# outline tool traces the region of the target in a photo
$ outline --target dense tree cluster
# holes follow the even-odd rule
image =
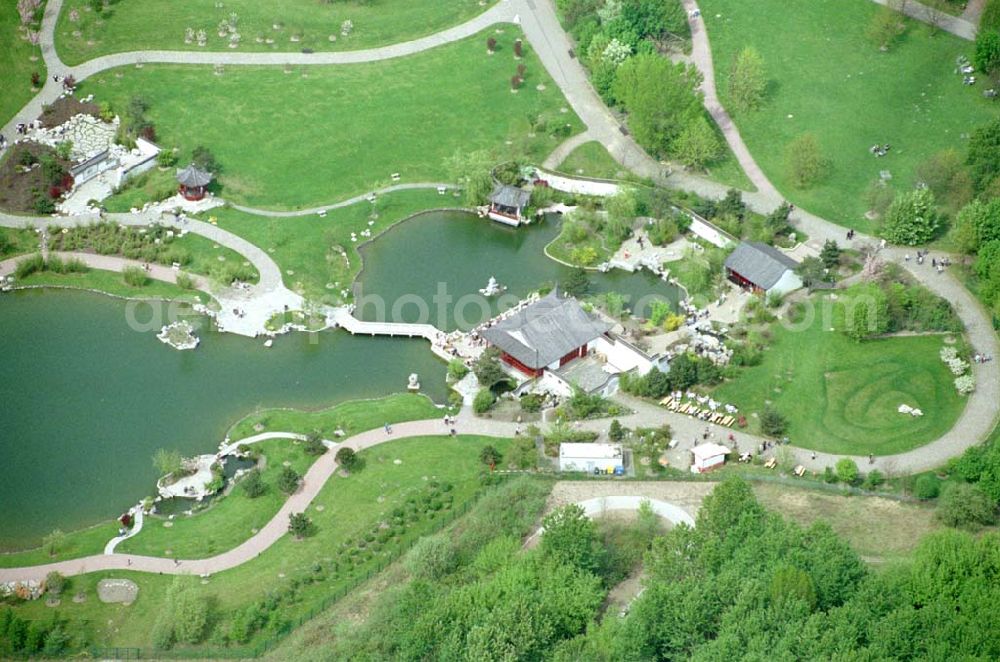
[[[624,619],[607,618],[585,636],[559,646],[553,660],[758,659],[894,659],[992,659],[1000,655],[1000,635],[991,626],[992,606],[1000,597],[998,539],[994,533],[977,540],[965,534],[950,531],[928,537],[919,548],[912,562],[883,573],[869,573],[853,552],[823,523],[805,530],[763,510],[747,485],[738,481],[726,481],[705,500],[694,529],[679,528],[656,540],[647,559],[648,585]]]
[[[671,359],[667,373],[654,368],[643,376],[634,376],[626,374],[621,375],[620,388],[625,392],[645,397],[660,398],[676,390],[685,390],[697,384],[713,385],[722,380],[721,370],[708,359],[685,353]]]

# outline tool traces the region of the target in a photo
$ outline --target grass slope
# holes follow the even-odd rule
[[[902,191],[913,185],[915,167],[935,152],[950,147],[965,150],[964,135],[996,116],[999,107],[982,97],[983,83],[967,88],[953,71],[958,54],[972,55],[973,44],[943,32],[931,37],[928,26],[909,20],[906,34],[890,52],[882,53],[867,40],[864,33],[879,6],[866,0],[760,0],[751,4],[740,0],[704,0],[701,4],[711,42],[719,92],[754,157],[774,184],[793,202],[821,216],[861,230],[871,230],[871,223],[865,220],[864,191],[883,169],[891,172],[893,186]],[[737,113],[727,97],[728,70],[736,54],[747,45],[761,52],[772,87],[763,109],[750,113]],[[785,160],[785,148],[795,137],[806,132],[814,133],[831,165],[827,180],[807,190],[797,190],[792,184]],[[890,155],[876,159],[867,149],[874,143],[891,143]]]
[[[517,68],[510,45],[521,33],[509,28],[496,38],[503,47],[495,56],[486,55],[485,33],[404,59],[345,66],[282,68],[229,68],[219,77],[209,67],[151,66],[108,71],[82,84],[84,94],[94,93],[98,101],[110,100],[115,108],[123,108],[133,95],[142,95],[150,103],[149,117],[156,125],[158,140],[165,147],[180,146],[182,164],[198,144],[211,148],[221,166],[221,194],[230,201],[256,206],[289,209],[307,208],[344,199],[391,183],[390,174],[400,173],[402,182],[438,181],[447,177],[444,160],[460,151],[508,147],[541,160],[559,141],[544,134],[530,139],[527,116],[534,114],[569,123],[573,133],[583,128],[575,114],[559,112],[566,102],[532,52],[525,51],[526,83],[516,95],[510,92],[510,80]]]
[[[588,177],[611,179],[620,178],[624,174],[624,170],[611,156],[600,141],[589,141],[577,146],[555,169],[570,175],[580,175]]]
[[[504,452],[510,441],[476,436],[412,438],[385,444],[361,453],[367,464],[362,471],[347,478],[331,477],[307,512],[317,528],[314,536],[298,541],[285,536],[256,559],[234,569],[213,575],[205,585],[196,577],[183,578],[203,594],[211,598],[215,614],[226,614],[265,596],[268,592],[312,573],[315,562],[334,558],[342,542],[359,536],[405,500],[423,489],[426,480],[435,479],[453,484],[454,508],[459,508],[480,489],[479,474],[482,468],[477,455],[484,445],[491,444]],[[24,603],[15,608],[25,618],[51,618],[53,613],[69,620],[68,631],[87,633],[96,645],[149,647],[152,628],[172,577],[118,571],[106,573],[92,573],[74,578],[68,592],[82,591],[88,598],[82,604],[66,600],[56,609],[46,607],[43,600]],[[282,606],[282,616],[290,621],[309,615],[326,596],[356,580],[345,572],[329,575],[325,581],[300,583],[295,603]],[[102,604],[96,597],[96,582],[110,576],[130,578],[140,586],[139,599],[129,607]],[[433,526],[435,520],[426,520],[408,529],[399,543],[406,548]],[[355,571],[364,574],[364,564]]]
[[[3,45],[0,51],[0,126],[5,125],[33,96],[31,85],[31,73],[38,72],[44,82],[47,74],[45,65],[40,56],[40,48],[32,45],[22,37],[17,4],[14,0],[9,0],[0,5],[0,41]],[[15,136],[6,136],[9,141],[13,141]]]
[[[207,303],[210,299],[209,295],[193,290],[187,290],[170,283],[150,279],[145,285],[137,287],[124,283],[122,273],[102,270],[92,269],[87,272],[62,274],[50,272],[38,272],[16,282],[18,286],[31,287],[41,286],[91,290],[105,293],[114,296],[130,299],[158,299]]]
[[[218,24],[236,12],[241,42],[238,51],[299,51],[305,48],[320,51],[363,49],[411,40],[464,22],[483,12],[494,1],[464,0],[345,0],[334,2],[303,2],[292,0],[229,0],[223,4],[202,0],[150,0],[115,3],[109,19],[95,14],[80,0],[65,3],[56,28],[56,48],[65,63],[73,65],[103,54],[135,50],[228,50],[229,38],[218,35]],[[206,31],[207,45],[200,49],[196,43],[185,44],[186,28]],[[352,20],[354,28],[346,38],[342,34],[342,22]],[[75,23],[70,20],[70,11],[78,9],[79,18]],[[272,44],[257,42],[257,36],[274,39]],[[331,34],[336,35],[336,42],[328,41]],[[291,41],[297,33],[300,41]]]
[[[357,242],[351,242],[351,235],[370,228],[373,237],[424,209],[461,205],[460,201],[449,195],[442,197],[432,190],[397,191],[380,197],[376,205],[378,219],[371,219],[372,207],[367,201],[331,211],[324,217],[315,216],[270,218],[245,213],[232,209],[211,210],[220,227],[239,235],[268,251],[282,269],[286,286],[312,298],[320,298],[331,303],[339,303],[341,288],[349,289],[362,267]],[[348,260],[344,259],[341,249],[346,253]]]
[[[938,357],[943,341],[940,335],[896,337],[856,343],[840,333],[825,330],[822,323],[816,322],[801,330],[792,331],[779,325],[773,327],[773,345],[765,354],[761,364],[741,372],[738,378],[719,387],[714,397],[738,406],[747,414],[761,411],[767,401],[788,418],[787,434],[796,446],[832,453],[888,455],[912,449],[933,440],[951,428],[965,404],[954,388],[952,375]],[[917,418],[897,413],[897,407],[903,403],[922,409],[925,415]]]

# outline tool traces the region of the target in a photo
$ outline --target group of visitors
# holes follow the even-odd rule
[[[891,148],[891,145],[887,143],[883,145],[876,143],[870,147],[869,151],[877,157],[885,157]]]
[[[443,419],[444,424],[449,430],[451,436],[457,436],[457,417],[453,416],[445,415]]]
[[[852,240],[854,237],[856,233],[854,229],[849,229],[846,234],[846,237],[848,241]]]
[[[976,353],[973,358],[974,358],[975,363],[980,364],[985,363],[992,360],[992,357],[985,354]]]

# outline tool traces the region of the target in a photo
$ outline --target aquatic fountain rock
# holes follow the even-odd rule
[[[479,289],[480,294],[488,297],[495,296],[503,292],[507,289],[506,286],[499,285],[495,277],[491,276],[489,279],[486,287]]]
[[[408,378],[408,383],[407,387],[409,391],[419,391],[420,387],[419,378],[417,373],[411,373]]]

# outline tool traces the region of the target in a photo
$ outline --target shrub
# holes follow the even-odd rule
[[[254,468],[246,474],[240,483],[240,487],[246,497],[253,499],[263,495],[268,488],[262,479],[260,469]]]
[[[488,412],[494,405],[496,401],[496,397],[492,391],[488,388],[482,388],[476,395],[473,401],[473,411],[478,414],[482,414]]]
[[[291,513],[289,516],[288,532],[297,538],[301,539],[311,534],[313,529],[312,522],[304,513]]]
[[[897,195],[887,212],[882,224],[880,232],[885,239],[893,243],[913,246],[925,243],[935,237],[940,225],[940,218],[936,208],[934,193],[928,188],[923,188]]]
[[[194,288],[194,281],[191,275],[184,272],[178,272],[176,276],[176,285],[182,289],[190,290]]]
[[[327,449],[323,442],[321,434],[317,431],[313,431],[308,434],[303,444],[303,451],[309,455],[317,456],[326,453]]]
[[[491,445],[486,445],[481,451],[479,457],[482,463],[491,467],[494,467],[502,462],[502,455],[498,449]]]
[[[786,163],[796,188],[806,188],[820,181],[824,176],[828,168],[828,163],[821,151],[818,140],[814,134],[805,133],[793,140],[786,148]]]
[[[445,576],[454,570],[458,563],[458,559],[453,542],[443,535],[439,534],[433,536],[423,537],[415,544],[405,560],[405,564],[410,573],[417,579],[435,581]]]
[[[863,486],[869,490],[874,490],[881,486],[885,481],[885,477],[879,470],[873,470],[866,475]]]
[[[925,474],[917,478],[914,485],[913,492],[917,498],[927,500],[937,498],[940,492],[940,480],[934,476],[929,474]]]
[[[469,373],[469,369],[461,359],[453,359],[448,363],[447,370],[448,378],[454,382],[460,381],[462,379]]]
[[[57,571],[47,573],[45,581],[46,590],[54,596],[58,596],[63,592],[67,585],[67,578]]]
[[[128,285],[134,287],[144,287],[149,283],[149,279],[146,273],[143,269],[133,266],[127,266],[122,273],[124,282]]]
[[[17,262],[14,273],[16,279],[21,280],[37,272],[45,271],[45,260],[41,254],[34,254]]]
[[[544,401],[544,395],[533,393],[524,393],[519,400],[521,410],[527,413],[536,413],[541,411]]]
[[[299,474],[290,467],[282,467],[277,480],[277,486],[285,494],[289,495],[295,492],[299,486],[301,478]]]
[[[772,437],[777,437],[784,433],[787,428],[787,419],[776,410],[767,405],[760,414],[760,424],[762,433]]]
[[[836,464],[836,473],[839,480],[844,483],[850,485],[854,485],[857,481],[859,477],[859,472],[857,464],[852,460],[848,458],[841,458]]]
[[[362,464],[361,458],[356,454],[354,450],[348,447],[342,447],[336,453],[335,458],[339,466],[340,466],[348,471],[354,471],[361,468]]]

